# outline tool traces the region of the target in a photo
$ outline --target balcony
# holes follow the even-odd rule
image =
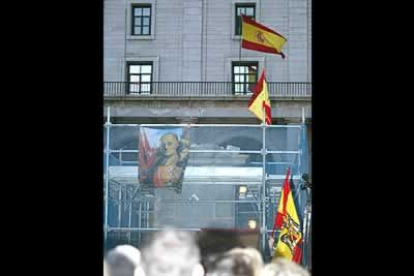
[[[172,98],[183,97],[212,98],[218,97],[233,98],[239,96],[250,96],[253,88],[255,84],[237,84],[230,82],[163,82],[141,83],[115,82],[104,82],[104,94],[105,98],[112,98],[125,97],[129,98],[160,97]],[[268,88],[271,97],[290,98],[296,98],[311,99],[312,91],[312,83],[308,82],[268,82]],[[237,91],[247,91],[245,92],[235,92]]]

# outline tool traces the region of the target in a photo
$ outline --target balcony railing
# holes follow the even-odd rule
[[[139,96],[143,95],[160,96],[195,96],[200,97],[242,95],[250,95],[249,89],[253,88],[254,84],[246,85],[249,87],[240,87],[240,84],[236,84],[231,82],[163,82],[141,83],[115,82],[104,82],[104,96]],[[270,96],[291,97],[311,97],[312,91],[312,83],[308,82],[268,82],[268,88]],[[245,92],[235,92],[241,90],[248,90]]]

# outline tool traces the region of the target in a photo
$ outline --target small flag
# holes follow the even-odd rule
[[[265,113],[265,123],[269,125],[272,124],[271,111],[268,88],[267,89],[267,84],[265,80],[265,70],[263,70],[262,74],[256,86],[255,86],[253,94],[250,100],[248,108],[252,113],[262,121],[264,117],[263,114],[263,109]]]
[[[275,249],[273,258],[283,257],[297,263],[301,263],[302,251],[301,247],[302,245],[302,237],[299,218],[297,212],[290,187],[289,182],[290,167],[287,172],[282,190],[274,225],[273,234],[276,227],[280,229],[280,233],[277,244]]]

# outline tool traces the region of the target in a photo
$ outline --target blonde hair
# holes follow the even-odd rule
[[[193,233],[183,231],[172,228],[167,228],[154,234],[153,238],[147,246],[143,248],[142,253],[144,271],[147,276],[174,275],[187,276],[191,276],[193,269],[200,261],[200,252]]]
[[[272,261],[272,263],[265,265],[265,266],[262,272],[261,276],[310,276],[310,273],[305,269],[299,265],[293,262],[283,258],[276,258],[276,259]]]
[[[263,261],[262,257],[260,253],[257,249],[251,248],[244,248],[236,247],[224,253],[217,254],[210,257],[208,262],[207,273],[206,275],[211,276],[235,276],[233,275],[242,276],[260,276],[261,271],[263,268]]]
[[[229,251],[230,254],[239,254],[246,255],[249,260],[247,264],[251,266],[253,273],[254,276],[259,276],[264,265],[262,257],[260,253],[257,249],[249,247],[245,248],[241,248],[237,247]]]
[[[106,262],[109,267],[110,276],[134,276],[135,269],[141,265],[141,255],[140,251],[136,248],[130,245],[120,245],[108,252],[106,258]]]

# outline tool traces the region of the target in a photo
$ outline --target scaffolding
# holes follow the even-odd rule
[[[139,247],[153,231],[157,231],[168,225],[188,231],[200,231],[205,228],[238,229],[257,229],[260,234],[258,247],[265,256],[269,251],[267,240],[273,229],[273,225],[282,186],[288,166],[290,167],[296,187],[294,192],[300,220],[309,226],[308,213],[310,201],[305,190],[301,188],[303,183],[302,175],[308,171],[306,128],[305,123],[295,125],[189,124],[111,124],[109,110],[104,133],[104,230],[105,248],[108,249],[118,244],[132,244]],[[171,129],[184,128],[189,131],[190,142],[188,163],[185,169],[181,194],[168,189],[155,189],[151,192],[143,190],[139,178],[139,134],[145,129]]]

